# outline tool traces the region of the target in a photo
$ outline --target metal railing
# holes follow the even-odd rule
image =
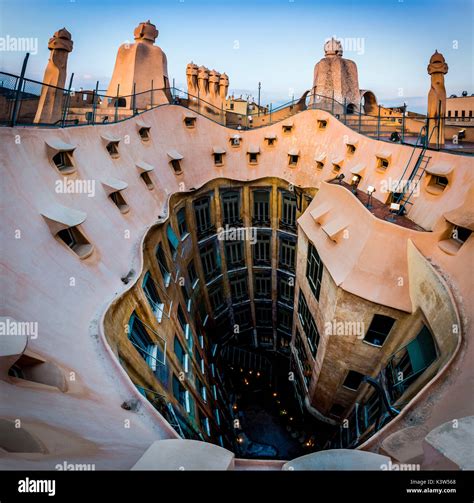
[[[355,131],[364,135],[381,140],[440,150],[439,137],[436,144],[427,146],[424,140],[420,146],[417,140],[421,131],[428,131],[428,124],[434,121],[436,125],[451,118],[438,116],[429,118],[418,114],[407,114],[405,105],[397,109],[389,109],[376,105],[376,112],[366,112],[362,101],[356,104],[338,101],[331,96],[326,96],[313,92],[306,92],[300,99],[293,99],[275,108],[270,104],[267,114],[257,107],[257,111],[251,111],[248,105],[246,114],[239,114],[222,106],[218,107],[198,96],[190,95],[185,91],[176,87],[154,88],[151,80],[149,90],[122,96],[119,85],[114,96],[108,95],[99,89],[99,81],[93,90],[76,90],[72,87],[74,74],[71,75],[68,88],[61,88],[26,78],[25,74],[28,57],[26,56],[20,76],[0,71],[0,126],[68,127],[121,122],[157,107],[173,105],[181,106],[231,129],[242,130],[254,129],[283,121],[302,111],[311,109],[324,110]],[[55,105],[46,107],[41,104],[42,95],[48,95],[49,102]]]

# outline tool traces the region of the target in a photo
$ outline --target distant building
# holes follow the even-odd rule
[[[252,100],[246,100],[241,97],[235,98],[234,96],[230,96],[226,101],[225,106],[227,111],[233,112],[237,114],[243,115],[258,114],[259,109],[259,105]],[[268,113],[268,107],[260,106],[260,113],[264,114]]]
[[[465,122],[472,123],[474,120],[473,114],[474,108],[474,94],[468,95],[465,90],[460,97],[453,94],[448,97],[446,103],[447,120],[455,122]]]

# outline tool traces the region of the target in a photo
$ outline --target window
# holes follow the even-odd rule
[[[118,148],[119,142],[120,141],[111,141],[106,145],[106,149],[109,154],[113,159],[117,159],[120,157]]]
[[[282,351],[287,354],[290,352],[291,336],[292,338],[291,333],[287,333],[286,331],[280,330],[279,331],[278,344],[278,348]]]
[[[186,127],[190,129],[194,128],[196,124],[196,117],[185,117],[184,122]]]
[[[470,229],[454,225],[452,232],[452,239],[453,239],[461,245],[465,243],[472,233]]]
[[[267,232],[257,232],[257,238],[256,242],[253,246],[253,258],[255,266],[271,266],[271,234]]]
[[[77,255],[82,259],[86,258],[91,254],[93,250],[93,246],[87,239],[77,226],[73,226],[59,231],[56,235],[61,241]]]
[[[182,308],[180,304],[178,304],[177,314],[177,318],[180,325],[182,329],[186,336],[187,338],[188,336],[188,332],[189,328],[186,317]]]
[[[126,213],[129,211],[129,207],[120,191],[115,191],[110,194],[109,197],[118,208],[119,209],[121,213]]]
[[[142,285],[142,288],[148,301],[155,316],[158,322],[161,322],[164,309],[164,305],[160,298],[155,284],[150,273],[151,272],[147,272],[144,277]]]
[[[290,133],[292,131],[293,125],[291,124],[283,124],[282,127],[283,132],[286,133]]]
[[[230,270],[242,267],[245,265],[244,250],[244,245],[243,241],[233,241],[227,240],[224,244],[225,253],[227,264],[228,271]]]
[[[272,282],[271,271],[254,271],[254,284],[255,282],[254,292],[255,298],[262,299],[271,299],[271,286]]]
[[[276,142],[276,136],[274,137],[270,136],[266,138],[267,144],[269,146],[274,146]]]
[[[272,326],[273,317],[272,314],[272,303],[268,304],[255,304],[256,322],[256,327],[268,327]]]
[[[448,180],[446,177],[442,176],[435,176],[434,179],[434,183],[444,189],[448,184]]]
[[[203,269],[206,283],[218,276],[220,273],[220,265],[218,262],[218,255],[216,247],[216,242],[217,241],[213,240],[199,247],[201,259]]]
[[[343,383],[344,387],[353,391],[357,391],[357,390],[362,382],[363,377],[364,378],[363,374],[360,373],[356,371],[350,370],[347,375]]]
[[[196,380],[198,391],[201,397],[204,402],[207,402],[207,390],[205,386],[201,380],[197,377]]]
[[[318,125],[318,128],[321,130],[323,130],[327,128],[327,120],[319,120],[317,121]]]
[[[188,232],[186,218],[186,210],[184,206],[183,208],[179,209],[177,213],[178,230],[181,238],[182,239],[188,235]]]
[[[296,230],[296,210],[297,212],[296,198],[294,195],[284,191],[281,195],[281,214],[280,227],[289,230]]]
[[[226,306],[224,300],[221,284],[212,288],[209,292],[209,298],[213,312],[214,317],[218,316],[222,310],[224,310]]]
[[[179,245],[179,241],[171,226],[171,224],[168,224],[166,230],[167,237],[168,243],[173,257],[173,261],[176,257],[176,254],[178,250]]]
[[[163,281],[166,287],[168,286],[170,282],[171,276],[170,271],[169,273],[166,257],[161,243],[157,246],[155,255],[158,263],[159,268],[163,278]]]
[[[388,316],[381,315],[375,314],[372,320],[364,339],[367,342],[376,346],[382,346],[389,334],[396,320]]]
[[[241,137],[237,135],[234,136],[230,138],[230,143],[232,147],[239,147],[240,145]]]
[[[333,172],[337,173],[340,172],[341,168],[341,165],[337,163],[333,163]]]
[[[432,194],[441,194],[445,190],[448,185],[449,181],[447,177],[431,174],[428,177],[428,182],[426,188],[427,191]]]
[[[175,398],[183,408],[186,408],[186,390],[177,376],[173,374],[172,386],[173,388],[173,395]]]
[[[214,152],[216,153],[213,153],[214,160],[214,164],[217,166],[221,166],[224,164],[223,159],[224,153],[218,152]]]
[[[194,346],[194,336],[191,330],[189,325],[185,326],[188,328],[187,333],[186,340],[187,338],[187,346],[191,354]]]
[[[379,414],[380,408],[380,402],[379,397],[377,392],[373,392],[363,405],[364,423],[366,428],[374,424]]]
[[[180,164],[180,160],[178,159],[172,159],[170,162],[171,165],[175,173],[176,174],[180,174],[182,173],[182,169]]]
[[[241,224],[240,213],[240,191],[227,191],[221,194],[221,198],[223,213],[223,225],[236,225]]]
[[[295,268],[296,242],[294,238],[288,238],[280,236],[279,264],[279,268],[290,271],[294,272]]]
[[[201,418],[201,425],[202,429],[203,429],[208,437],[211,437],[211,430],[209,418],[205,416],[202,413],[200,414]]]
[[[297,329],[295,336],[295,350],[303,379],[305,385],[308,389],[311,379],[312,373],[312,368],[307,355],[301,335]]]
[[[72,150],[70,151],[62,151],[58,152],[53,156],[52,160],[54,164],[59,171],[64,174],[69,174],[75,171],[75,169],[72,158]]]
[[[253,223],[256,225],[263,225],[268,226],[270,223],[270,190],[253,190]]]
[[[324,162],[320,161],[316,161],[316,168],[320,170],[322,170],[324,167]]]
[[[148,172],[145,171],[140,174],[140,177],[143,181],[149,190],[153,190],[154,189],[154,185]]]
[[[324,267],[321,259],[315,247],[310,243],[308,243],[308,252],[307,259],[306,276],[311,289],[317,301],[319,301],[321,286],[322,276]]]
[[[32,382],[44,384],[48,386],[52,386],[63,392],[68,391],[68,388],[65,373],[61,368],[51,361],[47,361],[35,357],[26,349],[8,370],[8,375],[19,379],[23,379]],[[1,446],[4,446],[3,441]]]
[[[298,161],[299,159],[299,155],[295,154],[289,154],[289,166],[293,167],[297,166]]]
[[[385,170],[389,167],[389,160],[385,158],[377,156],[377,161],[376,166],[378,169]]]
[[[389,384],[389,392],[392,400],[398,399],[408,388],[437,358],[437,351],[435,343],[429,329],[424,325],[415,339],[395,353],[386,368],[386,373]]]
[[[278,273],[278,301],[290,306],[293,307],[294,299],[294,285],[295,281],[294,277],[286,274]]]
[[[205,364],[204,360],[201,355],[197,347],[198,346],[195,346],[194,355],[199,369],[204,376],[205,372]]]
[[[158,362],[163,362],[163,353],[151,339],[142,321],[138,317],[135,312],[133,312],[128,325],[128,338],[138,352],[152,370],[156,370]]]
[[[281,331],[286,334],[291,335],[292,330],[293,318],[293,311],[290,310],[279,305],[277,316],[278,323],[277,327],[279,331]]]
[[[185,301],[185,305],[187,306],[187,311],[190,312],[191,312],[191,306],[192,304],[191,299],[189,296],[186,286],[184,284],[180,286],[184,301]]]
[[[347,154],[351,155],[355,153],[356,151],[356,146],[352,144],[347,144],[346,146]]]
[[[320,336],[315,322],[309,310],[305,297],[300,289],[298,303],[298,315],[302,326],[304,331],[313,357],[316,357],[317,351],[319,344]]]
[[[179,340],[177,336],[175,334],[174,341],[174,352],[181,366],[186,373],[188,370],[188,356]]]
[[[229,277],[232,299],[233,303],[237,303],[244,300],[248,300],[248,286],[247,273],[245,272],[242,274],[235,274]]]
[[[148,142],[150,139],[150,127],[141,127],[138,132],[140,137],[143,142]]]
[[[258,152],[249,152],[248,155],[249,164],[257,164],[258,162]]]
[[[194,202],[194,207],[198,238],[200,239],[207,236],[213,232],[214,228],[211,220],[210,201],[210,197],[204,197],[199,199]]]
[[[234,322],[237,326],[238,324],[239,330],[240,332],[245,329],[249,327],[251,322],[251,313],[249,307],[245,306],[234,310]]]
[[[262,346],[272,346],[273,348],[274,342],[274,338],[273,329],[271,328],[265,328],[261,327],[257,329],[257,332],[258,344]]]
[[[198,281],[198,278],[193,259],[188,265],[188,267],[187,267],[189,279],[191,283],[192,288],[194,289]]]

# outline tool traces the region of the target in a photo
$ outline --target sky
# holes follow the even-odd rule
[[[68,59],[68,72],[74,72],[74,87],[92,89],[98,79],[101,89],[105,89],[111,77],[118,47],[126,41],[133,41],[133,29],[141,22],[150,19],[160,32],[156,42],[167,54],[169,78],[179,87],[185,87],[185,66],[191,61],[228,74],[230,79],[230,91],[238,95],[257,94],[258,81],[262,83],[262,104],[284,102],[312,87],[314,64],[323,57],[323,43],[332,36],[343,40],[344,56],[357,62],[360,88],[372,90],[383,105],[392,106],[407,102],[410,109],[423,112],[430,83],[426,68],[430,57],[436,49],[444,55],[449,67],[446,82],[447,94],[474,93],[473,56],[474,0],[139,0],[0,0],[0,70],[19,74],[25,51],[11,50],[6,41],[13,38],[31,38],[32,49],[26,77],[41,80],[49,55],[47,41],[58,28],[66,27],[72,34],[74,49]]]

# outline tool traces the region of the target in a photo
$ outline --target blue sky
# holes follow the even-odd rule
[[[133,39],[133,29],[141,21],[149,19],[156,24],[160,32],[157,44],[167,53],[170,77],[179,85],[184,85],[186,64],[192,61],[226,73],[230,76],[230,89],[240,93],[256,93],[258,81],[262,81],[262,102],[283,102],[311,87],[314,64],[323,56],[322,45],[328,37],[335,36],[353,44],[359,50],[346,50],[344,55],[358,64],[360,87],[373,90],[383,104],[392,105],[406,101],[414,108],[423,109],[429,87],[429,77],[426,72],[428,60],[435,49],[443,53],[449,65],[449,72],[446,78],[447,92],[459,94],[463,89],[474,94],[473,59],[473,0],[340,0],[332,2],[317,0],[71,0],[0,0],[0,37],[35,37],[38,41],[38,53],[31,56],[27,76],[41,80],[48,57],[47,42],[54,31],[64,26],[73,34],[74,50],[69,57],[68,70],[75,72],[75,87],[93,88],[97,79],[104,89],[112,73],[117,49],[121,43]],[[19,73],[24,53],[20,52],[0,51],[0,69],[14,73]]]

